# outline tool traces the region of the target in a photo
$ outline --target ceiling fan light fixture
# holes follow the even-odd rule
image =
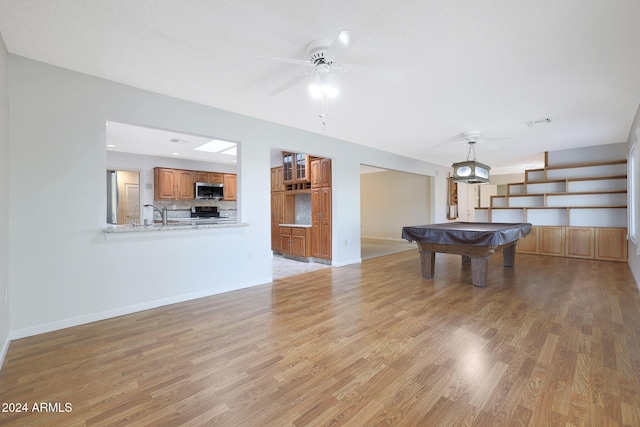
[[[335,76],[330,73],[322,75],[316,74],[313,81],[309,86],[309,90],[313,98],[320,99],[324,97],[334,98],[339,95],[339,89],[335,81]]]

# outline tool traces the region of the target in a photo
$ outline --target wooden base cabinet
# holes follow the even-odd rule
[[[301,257],[308,257],[310,254],[310,244],[311,240],[309,227],[296,227],[280,226],[280,252],[284,254],[288,254]]]
[[[539,254],[538,245],[538,227],[533,226],[530,234],[523,238],[518,240],[516,250],[518,253]]]
[[[599,260],[606,261],[627,262],[627,228],[581,227],[533,226],[532,231],[528,236],[518,241],[517,248],[518,253],[546,255]]]
[[[540,227],[538,237],[539,252],[541,255],[560,256],[565,257],[565,227]]]
[[[627,257],[628,243],[626,237],[628,231],[624,228],[595,228],[595,254],[596,258],[601,260],[625,262],[627,261]]]
[[[566,256],[576,258],[595,259],[595,249],[594,228],[588,227],[566,227]]]

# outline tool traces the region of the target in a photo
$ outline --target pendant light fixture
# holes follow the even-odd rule
[[[463,182],[469,184],[474,184],[487,183],[490,181],[489,176],[489,171],[491,168],[487,165],[480,163],[475,160],[475,145],[477,141],[474,139],[468,138],[469,149],[466,161],[455,163],[452,165],[453,169],[453,181],[458,182]],[[473,150],[473,160],[469,160],[472,152]]]

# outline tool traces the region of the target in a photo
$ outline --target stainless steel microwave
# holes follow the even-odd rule
[[[220,199],[224,198],[224,184],[215,183],[195,182],[195,199]]]

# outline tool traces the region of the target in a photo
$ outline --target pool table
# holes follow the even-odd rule
[[[463,262],[471,262],[472,282],[474,286],[485,287],[487,283],[487,269],[489,257],[497,252],[503,251],[503,262],[505,267],[514,267],[515,259],[515,251],[517,240],[524,237],[530,233],[532,225],[528,223],[489,223],[467,222],[454,222],[450,223],[410,226],[402,227],[402,238],[410,241],[416,241],[419,246],[423,277],[430,278],[434,277],[435,257],[436,252],[462,255]]]

